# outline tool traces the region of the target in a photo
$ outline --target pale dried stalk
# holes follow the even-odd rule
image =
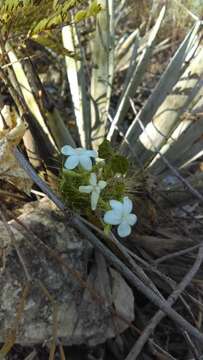
[[[91,80],[91,98],[92,102],[91,107],[92,131],[91,138],[92,136],[92,144],[94,148],[98,148],[99,144],[103,141],[106,131],[110,99],[112,87],[114,64],[114,19],[113,6],[114,0],[101,0],[100,3],[104,10],[97,15],[96,26],[96,32],[94,40],[91,45],[92,49],[92,56],[93,66]]]

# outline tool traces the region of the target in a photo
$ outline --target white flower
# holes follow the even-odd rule
[[[107,184],[106,182],[101,180],[97,183],[97,178],[95,173],[91,173],[89,183],[91,185],[85,186],[81,186],[79,187],[79,191],[83,193],[91,193],[91,209],[94,210],[95,210],[98,202],[101,190],[105,188]]]
[[[115,200],[111,200],[110,203],[112,210],[107,211],[104,216],[104,222],[108,224],[115,225],[119,225],[117,230],[120,237],[124,237],[128,236],[131,232],[131,226],[133,226],[137,221],[137,217],[135,214],[131,213],[133,206],[132,202],[128,197],[124,197],[122,202]]]
[[[66,145],[62,147],[61,152],[63,154],[70,157],[65,161],[64,167],[70,170],[74,169],[76,167],[80,164],[84,169],[89,171],[90,170],[92,169],[92,162],[91,157],[95,158],[96,156],[97,158],[97,152],[94,150],[88,150],[84,148],[75,148],[75,149],[68,145]]]

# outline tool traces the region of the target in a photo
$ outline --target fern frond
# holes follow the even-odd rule
[[[57,54],[67,56],[75,59],[78,60],[80,59],[78,55],[72,51],[64,47],[61,41],[59,34],[57,34],[49,32],[50,33],[45,33],[38,35],[32,37],[33,40],[43,46],[50,49],[51,50]]]
[[[0,8],[0,30],[3,36],[11,38],[21,35],[25,37],[25,38],[29,38],[35,35],[44,31],[50,30],[64,23],[68,23],[70,21],[69,12],[70,8],[77,7],[81,2],[81,0],[65,0],[62,2],[58,0],[4,0],[3,4]]]
[[[28,0],[23,1],[15,0],[5,0],[3,5],[2,10],[4,12],[10,12],[17,11],[15,10],[19,7],[22,7],[23,4],[23,7],[25,2],[30,2],[30,3],[32,2]]]

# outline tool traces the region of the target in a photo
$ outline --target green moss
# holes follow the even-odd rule
[[[96,211],[92,211],[91,206],[91,194],[87,193],[82,193],[79,191],[79,187],[89,185],[90,173],[78,166],[74,171],[62,169],[59,189],[65,202],[69,208],[80,213],[81,214],[86,216],[90,221],[94,220],[95,221],[101,219],[105,211],[109,211],[110,207],[109,201],[113,199],[120,201],[129,193],[129,185],[128,178],[126,175],[128,168],[128,160],[119,154],[112,148],[110,143],[106,140],[99,147],[99,156],[106,160],[97,161],[93,166],[91,172],[95,173],[97,177],[97,182],[104,179],[107,183],[107,186],[101,191]]]
[[[116,154],[111,158],[110,165],[113,172],[115,174],[119,173],[124,175],[125,174],[127,173],[129,166],[128,160],[124,156]]]
[[[108,181],[107,186],[103,191],[102,194],[102,199],[105,204],[106,207],[102,210],[107,210],[110,208],[109,205],[109,201],[113,199],[120,201],[121,201],[126,192],[125,183],[124,179],[122,177],[120,178],[112,178],[112,179]]]
[[[100,146],[98,151],[99,157],[103,158],[106,162],[103,166],[103,177],[105,180],[114,176],[117,174],[123,174],[123,175],[127,173],[129,167],[129,163],[126,157],[123,156],[119,154],[112,148],[111,144],[108,140],[104,139],[104,140]]]
[[[81,185],[85,186],[89,184],[90,173],[83,171],[75,171],[63,170],[61,175],[61,179],[59,185],[59,189],[62,195],[62,197],[67,206],[73,210],[80,211],[78,212],[87,216],[92,212],[90,202],[90,194],[83,193],[79,192],[79,188]],[[109,200],[114,199],[120,201],[126,193],[125,179],[122,177],[114,177],[107,180],[107,184],[106,188],[102,190],[99,199],[97,208],[98,212],[105,211],[109,209]],[[97,176],[98,182],[103,176]]]
[[[64,170],[63,171],[61,175],[61,179],[59,185],[59,189],[62,195],[62,197],[64,201],[68,206],[70,208],[74,210],[79,210],[79,211],[83,213],[83,211],[80,211],[90,207],[89,194],[85,194],[78,191],[80,186],[88,183],[89,179],[89,173],[81,171],[75,172],[76,171]]]
[[[98,152],[99,157],[106,160],[111,159],[112,155],[113,157],[114,151],[112,147],[110,141],[109,141],[106,139],[104,139],[102,143],[101,143],[99,147]]]

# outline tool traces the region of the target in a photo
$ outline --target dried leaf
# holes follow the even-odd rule
[[[11,183],[19,189],[25,193],[29,193],[32,185],[32,182],[26,173],[19,165],[13,153],[13,148],[18,145],[22,138],[25,133],[27,127],[25,123],[21,123],[21,124],[15,127],[0,140],[0,179],[3,179]]]

